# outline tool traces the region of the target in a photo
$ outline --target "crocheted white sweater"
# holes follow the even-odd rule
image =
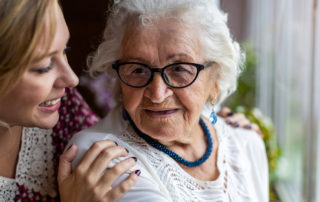
[[[221,175],[214,181],[201,181],[194,178],[182,169],[179,164],[166,154],[156,149],[149,145],[135,133],[127,121],[123,120],[121,113],[121,109],[114,109],[105,119],[101,120],[98,124],[79,133],[74,136],[69,144],[77,144],[79,148],[77,155],[73,163],[73,168],[77,165],[84,154],[94,142],[105,139],[111,139],[129,150],[130,156],[136,156],[138,159],[137,165],[131,171],[138,169],[142,170],[138,181],[129,192],[128,192],[118,201],[139,201],[143,202],[170,201],[180,202],[187,201],[234,201],[238,202],[247,201],[267,202],[269,193],[268,188],[268,170],[267,161],[264,144],[261,138],[255,133],[251,131],[242,129],[233,129],[226,124],[221,118],[215,126],[217,133],[219,143],[217,165]],[[129,175],[127,173],[118,179],[115,184],[119,183]],[[113,161],[110,167],[123,159],[120,158]]]
[[[51,136],[52,130],[47,130],[36,128],[28,128],[24,127],[22,133],[22,137],[21,148],[19,152],[19,159],[16,170],[15,178],[13,179],[0,176],[0,202],[7,201],[13,201],[17,193],[19,193],[17,184],[22,185],[26,188],[35,192],[39,192],[44,195],[48,195],[54,198],[57,194],[56,191],[54,169],[52,160],[54,148],[51,143],[52,143],[52,138]]]

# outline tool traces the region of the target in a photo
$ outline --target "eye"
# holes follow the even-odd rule
[[[138,67],[134,69],[131,73],[135,74],[139,74],[146,73],[146,69],[142,67]]]
[[[166,70],[166,73],[173,74],[194,74],[195,72],[195,68],[193,66],[185,64],[177,64],[172,66]]]
[[[48,72],[53,68],[51,64],[49,66],[41,68],[33,69],[31,71],[36,73],[39,74],[43,74]]]
[[[120,72],[125,75],[128,76],[137,76],[146,75],[150,74],[150,71],[145,67],[138,64],[127,64],[122,66],[121,67]]]
[[[48,66],[42,67],[35,67],[30,70],[32,72],[39,74],[43,74],[47,73],[51,70],[52,70],[54,66],[54,62],[51,60]]]
[[[188,70],[182,66],[177,66],[179,65],[175,66],[172,68],[172,71],[177,72],[183,72]]]

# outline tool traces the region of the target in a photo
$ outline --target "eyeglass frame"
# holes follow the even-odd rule
[[[119,60],[112,64],[112,69],[114,69],[117,73],[121,81],[128,86],[135,88],[141,88],[145,87],[151,83],[153,79],[155,71],[161,73],[161,76],[165,83],[169,86],[173,88],[185,88],[189,86],[194,83],[198,76],[201,70],[202,70],[210,66],[215,63],[214,61],[210,61],[205,63],[206,64],[201,64],[185,62],[181,62],[169,64],[161,68],[154,68],[147,65],[143,63],[135,62],[119,62]],[[192,65],[196,67],[197,68],[197,72],[194,79],[188,84],[184,86],[178,87],[171,85],[167,79],[164,72],[168,67],[175,65],[180,65],[178,64]],[[121,65],[125,65],[126,64],[137,64],[145,67],[150,70],[151,74],[150,77],[146,83],[147,84],[145,84],[141,86],[134,86],[126,82],[122,77],[119,70]]]

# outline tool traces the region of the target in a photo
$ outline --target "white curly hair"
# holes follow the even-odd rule
[[[112,68],[112,64],[121,58],[121,45],[126,27],[131,23],[138,23],[142,26],[150,26],[158,19],[174,18],[187,25],[197,27],[200,42],[202,50],[203,58],[207,61],[214,61],[219,68],[218,86],[220,91],[216,101],[216,105],[220,103],[237,88],[237,79],[242,70],[244,57],[244,54],[242,54],[238,43],[233,40],[227,25],[227,15],[218,9],[213,0],[114,0],[114,4],[110,11],[103,37],[103,41],[99,46],[95,53],[88,57],[88,65],[90,74],[95,75],[96,73],[105,71],[114,78],[117,78],[116,72]],[[117,79],[109,88],[113,93],[115,99],[121,102],[119,81]],[[212,101],[208,101],[207,105]]]

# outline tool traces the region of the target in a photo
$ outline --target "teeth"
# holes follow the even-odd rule
[[[44,102],[39,105],[41,106],[45,106],[45,107],[54,105],[58,103],[61,99],[62,98],[57,98],[59,99]]]

